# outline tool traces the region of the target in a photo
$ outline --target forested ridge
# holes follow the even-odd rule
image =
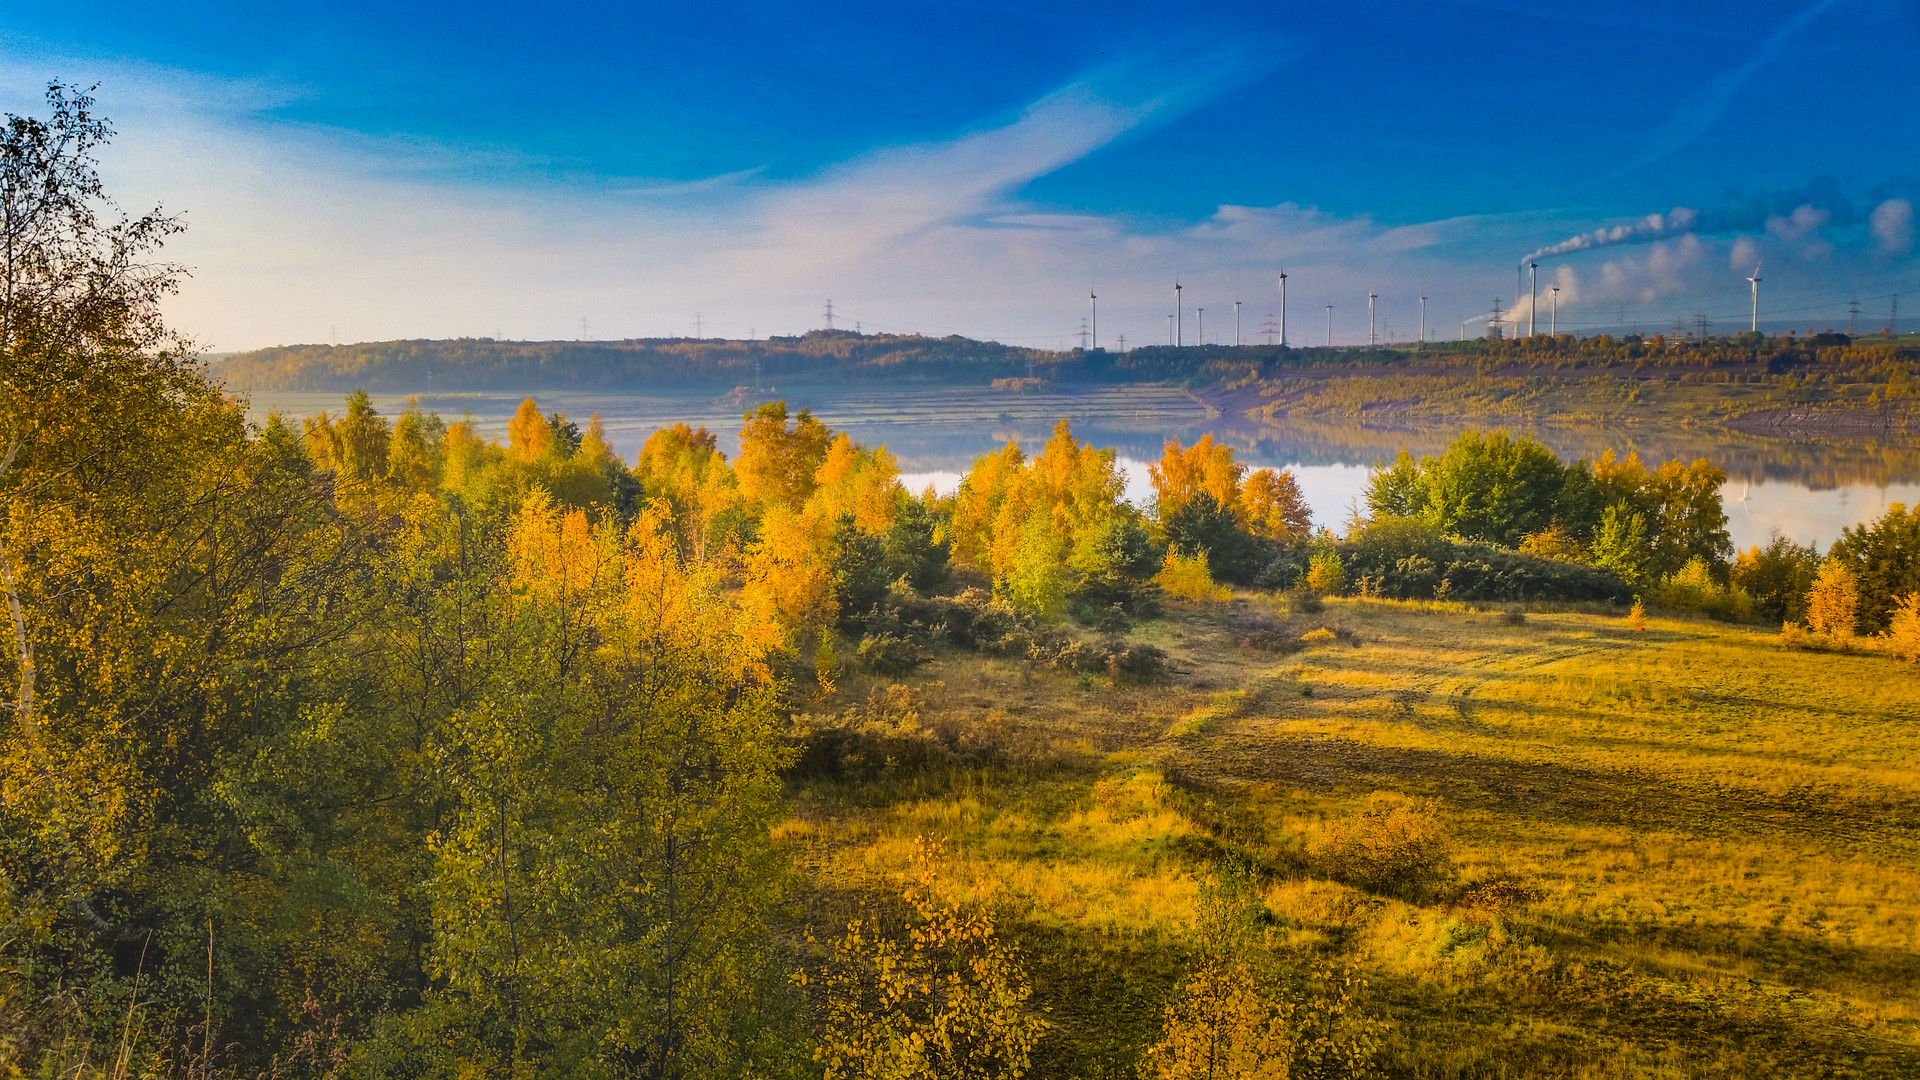
[[[716,387],[873,382],[972,385],[1029,377],[1060,383],[1170,382],[1245,387],[1270,383],[1269,397],[1288,392],[1287,380],[1336,379],[1354,386],[1348,397],[1379,396],[1378,380],[1431,380],[1426,389],[1440,402],[1463,380],[1578,382],[1598,378],[1631,382],[1661,379],[1768,385],[1787,390],[1841,381],[1881,387],[1875,401],[1909,395],[1920,370],[1920,345],[1851,342],[1845,335],[1682,337],[1539,337],[1517,341],[1442,342],[1398,348],[1238,346],[1138,347],[1125,351],[1028,349],[970,338],[818,331],[763,340],[679,339],[526,342],[465,339],[284,346],[220,356],[209,362],[210,377],[236,391],[422,391],[566,389],[636,390],[651,387]]]

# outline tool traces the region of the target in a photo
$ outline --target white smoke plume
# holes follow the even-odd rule
[[[1732,194],[1723,205],[1704,209],[1677,207],[1667,214],[1651,214],[1629,223],[1602,227],[1535,250],[1521,258],[1521,263],[1604,247],[1652,242],[1691,233],[1706,235],[1768,231],[1785,239],[1800,239],[1829,226],[1841,228],[1870,222],[1885,247],[1884,231],[1898,233],[1900,229],[1881,230],[1879,222],[1900,217],[1897,210],[1883,213],[1876,209],[1892,202],[1906,203],[1910,216],[1912,203],[1905,199],[1888,199],[1894,193],[1883,189],[1868,197],[1853,197],[1841,191],[1837,182],[1823,177],[1801,188],[1750,195]]]
[[[1677,207],[1668,214],[1651,214],[1633,223],[1600,228],[1536,250],[1521,258],[1522,264],[1540,259],[1596,248],[1632,243],[1648,242],[1692,231],[1699,216],[1697,211],[1683,207]]]

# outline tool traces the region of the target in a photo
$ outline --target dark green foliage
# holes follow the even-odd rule
[[[552,435],[552,440],[547,453],[560,458],[570,457],[579,449],[582,439],[582,432],[577,423],[567,418],[564,413],[556,411],[548,416],[547,423]]]
[[[637,477],[618,458],[610,458],[602,463],[602,473],[611,495],[610,505],[623,521],[630,521],[639,507],[643,489]]]
[[[1250,581],[1261,568],[1254,564],[1258,546],[1253,538],[1240,529],[1231,510],[1222,506],[1209,494],[1199,492],[1162,520],[1162,528],[1168,547],[1187,553],[1205,553],[1208,557],[1209,568],[1216,580],[1243,583]]]
[[[835,565],[835,597],[843,614],[843,625],[886,599],[891,579],[884,538],[856,529],[851,516],[845,516],[836,525],[832,539],[837,553]]]
[[[931,593],[947,583],[949,576],[949,551],[946,542],[935,542],[935,520],[933,512],[916,498],[901,502],[892,526],[882,539],[882,560],[889,582],[904,578],[911,587],[923,594]]]
[[[1266,564],[1254,577],[1253,584],[1261,588],[1279,590],[1294,588],[1307,573],[1314,551],[1314,542],[1309,539],[1270,545]]]
[[[1414,463],[1403,453],[1392,466],[1377,474],[1369,494],[1369,506],[1376,515],[1420,516],[1450,535],[1469,540],[1485,540],[1511,547],[1553,523],[1563,512],[1561,503],[1569,472],[1548,448],[1531,438],[1513,439],[1501,430],[1488,434],[1465,432],[1443,455]],[[1578,500],[1583,506],[1591,500],[1583,493]]]
[[[1100,613],[1117,606],[1132,618],[1152,618],[1161,612],[1160,589],[1151,580],[1161,567],[1165,551],[1141,523],[1125,516],[1109,522],[1072,558],[1074,577],[1066,598],[1072,610],[1081,614],[1079,621],[1090,624],[1099,620]]]
[[[1866,633],[1886,630],[1898,599],[1920,591],[1920,505],[1909,511],[1903,504],[1893,504],[1885,515],[1869,525],[1846,528],[1829,555],[1845,561],[1855,574],[1859,593],[1859,629]]]
[[[1631,588],[1617,574],[1580,563],[1528,555],[1485,542],[1451,542],[1433,526],[1417,519],[1385,518],[1370,523],[1339,544],[1340,559],[1354,588],[1366,595],[1412,600],[1441,598],[1470,601],[1623,601],[1631,596]]]
[[[1810,545],[1799,545],[1775,532],[1767,545],[1741,553],[1732,570],[1731,582],[1745,590],[1753,599],[1756,614],[1769,623],[1798,622],[1805,618],[1808,597],[1821,560],[1817,550]]]

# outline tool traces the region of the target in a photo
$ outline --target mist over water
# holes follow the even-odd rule
[[[1730,479],[1723,491],[1731,538],[1740,547],[1766,543],[1772,532],[1825,549],[1845,527],[1874,520],[1895,503],[1920,504],[1920,448],[1863,440],[1814,443],[1741,437],[1699,428],[1682,430],[1537,428],[1508,422],[1368,424],[1322,420],[1260,424],[1242,417],[1220,417],[1177,388],[1158,386],[1086,387],[1027,395],[972,387],[887,390],[825,386],[770,389],[795,411],[808,407],[827,424],[867,444],[884,444],[896,456],[907,488],[951,492],[975,458],[1013,440],[1036,453],[1060,418],[1069,419],[1077,438],[1117,450],[1131,501],[1144,506],[1153,496],[1145,463],[1158,459],[1165,437],[1191,442],[1210,432],[1252,467],[1292,468],[1320,524],[1341,532],[1363,502],[1370,467],[1402,450],[1433,454],[1469,427],[1502,427],[1537,437],[1564,459],[1634,452],[1645,462],[1704,457],[1725,469]],[[716,432],[720,449],[733,457],[746,402],[707,391],[634,395],[533,391],[543,413],[562,412],[581,423],[597,412],[613,447],[631,462],[649,434],[661,426],[683,422]],[[451,421],[469,415],[485,435],[505,440],[507,423],[525,393],[443,393],[416,395],[420,406]],[[343,410],[341,394],[285,392],[255,394],[248,413],[258,423],[276,411],[293,418]],[[372,394],[376,409],[391,417],[407,408],[407,395]]]

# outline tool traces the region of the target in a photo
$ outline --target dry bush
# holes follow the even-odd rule
[[[1361,811],[1331,827],[1315,852],[1317,864],[1331,877],[1367,891],[1398,896],[1412,900],[1428,896],[1452,879],[1454,871],[1450,842],[1439,819],[1438,806],[1434,801],[1414,802],[1393,793],[1375,792]]]

